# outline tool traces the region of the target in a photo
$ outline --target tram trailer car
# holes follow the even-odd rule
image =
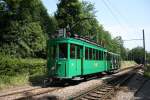
[[[56,79],[73,79],[77,77],[84,77],[92,74],[96,74],[102,72],[110,72],[116,70],[120,68],[120,56],[117,54],[110,52],[107,51],[107,49],[93,42],[91,42],[87,40],[78,39],[74,38],[56,38],[48,41],[48,59],[47,64],[49,76],[49,79],[53,80]]]

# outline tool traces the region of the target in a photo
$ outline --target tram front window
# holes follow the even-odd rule
[[[59,58],[67,58],[67,44],[66,43],[63,43],[59,44]]]

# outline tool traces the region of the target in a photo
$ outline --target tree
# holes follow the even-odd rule
[[[0,38],[1,44],[0,42],[1,48],[0,46],[1,51],[11,55],[22,57],[46,57],[46,44],[47,34],[51,29],[51,24],[52,26],[51,19],[53,18],[50,18],[45,8],[41,2],[40,0],[5,0],[6,4],[7,3],[9,10],[8,12],[1,15],[0,18]]]
[[[147,63],[150,64],[150,52],[148,52],[147,55]]]
[[[90,2],[84,1],[82,1],[81,4],[81,14],[79,23],[75,26],[77,27],[74,27],[73,31],[76,33],[78,33],[80,35],[91,37],[96,38],[98,33],[99,23],[95,17],[95,11],[96,13],[94,6],[95,5]]]
[[[55,16],[58,22],[59,22],[58,24],[59,28],[65,28],[69,25],[70,27],[80,19],[81,9],[81,3],[77,0],[59,0],[59,4],[57,4],[57,8],[58,8],[55,14]]]
[[[1,0],[0,1],[0,12],[3,12],[7,10],[7,5],[5,1]]]
[[[129,58],[134,60],[135,61],[140,64],[143,64],[144,62],[144,49],[141,47],[135,47],[137,48],[133,48],[133,49],[129,51],[128,56]]]
[[[54,16],[50,16],[50,19],[48,23],[49,25],[48,29],[49,27],[49,29],[47,33],[48,33],[48,35],[54,34],[56,30],[58,27],[58,23],[55,17]]]
[[[98,21],[95,17],[96,17],[95,14],[96,12],[94,6],[95,5],[90,2],[84,1],[80,2],[77,0],[59,0],[58,6],[57,4],[58,9],[55,14],[55,16],[59,23],[59,28],[63,28],[67,27],[67,25],[71,26],[75,26],[71,29],[71,33],[73,34],[75,33],[84,36],[88,37],[98,43],[106,47],[109,51],[117,53],[121,53],[121,54],[124,60],[125,54],[125,49],[123,46],[123,42],[121,38],[122,37],[120,37],[113,39],[112,40],[111,34],[107,31],[105,31],[102,25],[100,25]],[[72,10],[69,10],[70,9]],[[121,51],[123,52],[120,52]]]

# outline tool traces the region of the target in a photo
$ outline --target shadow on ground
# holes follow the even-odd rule
[[[124,87],[128,89],[129,90],[125,91],[127,90],[123,91],[127,93],[128,92],[133,92],[134,96],[133,94],[132,100],[150,100],[150,78],[147,78],[142,75],[143,74],[137,73],[137,74],[133,76],[135,77],[130,78],[127,82],[121,85],[122,88],[124,88]]]
[[[78,81],[72,80],[62,80],[64,81],[59,81],[55,83],[50,85],[49,83],[47,87],[61,87],[72,86],[80,84],[80,83],[84,81],[82,80]],[[29,81],[32,86],[39,86],[43,87],[44,83],[44,81],[43,83],[44,79],[46,79],[46,76],[42,75],[37,76],[31,77],[30,76]]]

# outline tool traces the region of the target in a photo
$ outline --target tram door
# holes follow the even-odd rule
[[[82,62],[83,54],[83,47],[78,45],[72,44],[70,46],[70,62],[69,60],[70,65],[69,70],[69,74],[70,76],[74,76],[81,75]]]
[[[83,61],[83,47],[81,46],[76,46],[76,73],[77,75],[81,75],[81,71],[82,67],[83,63],[82,65]]]

